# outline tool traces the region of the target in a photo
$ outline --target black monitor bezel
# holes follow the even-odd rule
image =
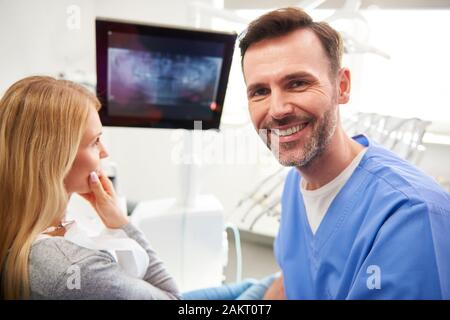
[[[136,23],[127,21],[98,18],[95,20],[96,26],[96,58],[97,80],[97,95],[102,105],[99,113],[103,126],[130,127],[165,128],[178,129],[194,129],[194,120],[175,120],[171,119],[155,120],[145,119],[134,117],[114,116],[108,115],[108,95],[107,88],[108,70],[107,66],[108,58],[108,31],[126,33],[181,38],[224,43],[224,49],[223,62],[218,87],[216,104],[217,108],[212,113],[212,119],[197,119],[202,121],[201,129],[219,129],[223,106],[233,55],[237,33],[232,33],[218,32],[156,25]]]

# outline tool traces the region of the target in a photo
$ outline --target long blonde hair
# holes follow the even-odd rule
[[[90,107],[101,108],[98,99],[86,89],[72,82],[43,76],[33,76],[18,81],[9,88],[0,101],[0,269],[1,297],[9,299],[29,298],[30,290],[28,267],[28,259],[32,244],[37,235],[53,223],[61,220],[68,203],[68,194],[64,185],[64,179],[74,162],[81,139],[85,130]]]

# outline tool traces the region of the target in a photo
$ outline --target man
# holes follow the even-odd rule
[[[284,275],[268,292],[266,297],[272,298],[285,294],[288,299],[450,299],[450,293],[450,205],[450,195],[441,189],[433,180],[411,164],[362,135],[351,138],[346,135],[340,123],[339,105],[349,102],[351,83],[350,71],[340,66],[343,49],[341,36],[326,23],[316,23],[301,9],[287,8],[273,11],[252,22],[240,42],[243,72],[246,84],[251,118],[256,129],[267,131],[266,143],[274,152],[282,165],[295,167],[288,173],[282,198],[282,213],[280,229],[275,242],[275,255]]]

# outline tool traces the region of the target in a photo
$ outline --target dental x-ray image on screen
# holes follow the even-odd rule
[[[108,48],[109,83],[108,100],[111,115],[117,115],[144,116],[138,110],[133,110],[130,105],[138,106],[155,105],[177,106],[182,105],[194,107],[199,106],[208,108],[215,99],[220,73],[222,59],[215,57],[203,57],[157,52],[149,52],[116,48]],[[181,111],[174,107],[174,118],[182,116],[175,113]]]
[[[97,63],[98,93],[103,105],[100,114],[104,125],[170,128],[194,128],[194,121],[202,121],[203,129],[218,128],[219,124],[226,87],[236,35],[231,34],[141,25],[112,21],[97,20]]]

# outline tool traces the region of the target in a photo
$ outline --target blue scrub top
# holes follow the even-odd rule
[[[352,175],[334,199],[315,234],[311,231],[306,214],[302,197],[299,189],[301,176],[294,167],[287,176],[282,198],[282,213],[279,232],[275,241],[275,255],[283,273],[287,299],[450,299],[450,196],[431,178],[408,162],[364,136],[360,135],[352,138],[368,149]]]

